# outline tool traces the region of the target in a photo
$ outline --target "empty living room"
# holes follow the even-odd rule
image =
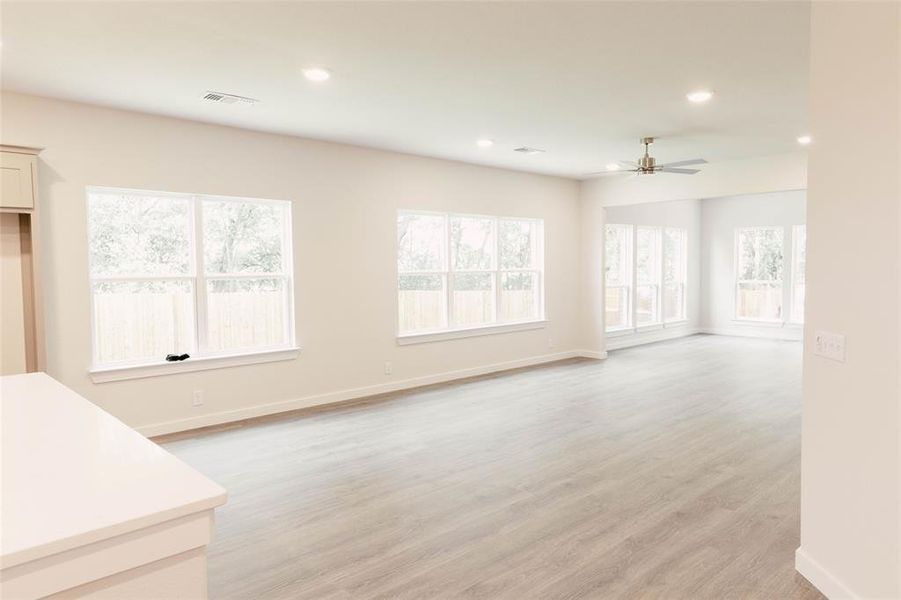
[[[901,600],[901,1],[689,1],[0,0],[0,596],[5,600],[308,600],[431,599]]]

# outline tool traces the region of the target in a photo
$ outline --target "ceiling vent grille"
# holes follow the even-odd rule
[[[240,104],[253,105],[259,101],[257,99],[219,92],[208,91],[203,95],[203,99],[209,101],[224,104]]]
[[[524,147],[519,147],[514,149],[514,151],[520,153],[528,155],[540,154],[546,151],[541,149],[531,147],[527,147],[523,146]]]

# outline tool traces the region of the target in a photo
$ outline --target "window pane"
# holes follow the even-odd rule
[[[631,285],[631,260],[630,256],[631,240],[631,227],[624,225],[607,225],[605,233],[605,277],[607,285]]]
[[[658,283],[660,276],[660,265],[659,261],[660,253],[660,230],[656,228],[649,228],[639,227],[637,231],[637,240],[636,257],[637,279],[638,283]]]
[[[283,279],[257,279],[217,280],[207,281],[207,305],[208,319],[207,346],[210,351],[222,351],[236,349],[274,347],[287,345],[287,298]]]
[[[685,311],[684,284],[680,283],[672,283],[664,285],[664,319],[668,321],[679,320],[685,318]]]
[[[452,217],[450,221],[451,227],[451,242],[453,266],[455,270],[488,270],[494,268],[494,219],[471,217]]]
[[[398,304],[398,314],[399,332],[404,333],[441,329],[446,327],[446,298],[445,277],[441,275],[399,275]]]
[[[500,296],[499,319],[503,321],[515,321],[532,320],[538,318],[539,299],[538,294],[538,275],[534,272],[521,272],[517,273],[502,273],[501,278],[501,291]]]
[[[629,288],[622,286],[614,287],[608,286],[605,291],[605,322],[608,329],[627,327],[629,324],[629,301],[628,294]]]
[[[186,198],[120,193],[91,192],[88,201],[90,265],[92,276],[184,275],[191,271],[190,220],[190,200]]]
[[[500,220],[499,225],[500,269],[528,269],[534,267],[537,261],[537,225],[534,221],[520,220]]]
[[[494,306],[495,302],[494,277],[492,273],[458,273],[453,276],[453,326],[465,326],[485,324],[494,322]]]
[[[130,282],[96,282],[92,285],[94,318],[94,363],[101,364],[138,360],[151,361],[162,361],[168,353],[192,353],[194,343],[194,299],[191,282],[185,281],[157,281]]]
[[[230,273],[283,273],[283,235],[286,230],[287,206],[285,202],[252,202],[204,200],[202,205],[205,266],[205,272],[209,274]]]
[[[740,280],[754,280],[781,281],[783,268],[783,228],[755,228],[739,230],[739,257],[738,272]]]
[[[400,213],[398,217],[397,243],[398,249],[398,272],[423,271],[445,271],[445,253],[447,245],[447,240],[445,236],[445,217],[438,215],[425,215],[406,213]]]
[[[668,228],[664,230],[664,282],[671,283],[684,282],[685,278],[685,230]]]
[[[782,313],[782,298],[783,292],[781,283],[759,282],[739,282],[737,298],[737,317],[741,319],[762,320],[780,320]]]
[[[636,297],[637,301],[636,312],[636,321],[638,325],[652,324],[658,322],[658,291],[659,289],[657,285],[638,285],[636,289]]]

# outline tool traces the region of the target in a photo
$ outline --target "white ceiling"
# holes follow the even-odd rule
[[[204,121],[522,170],[576,177],[616,160],[638,158],[638,136],[659,135],[654,154],[662,161],[699,157],[714,161],[791,152],[806,126],[809,5],[805,2],[541,2],[537,3],[209,2],[2,2],[2,88]],[[209,89],[261,99],[256,106],[217,105],[199,98]],[[324,85],[307,82],[299,71],[308,64],[329,67],[334,77]],[[703,86],[717,90],[714,100],[705,105],[689,105],[684,94]],[[545,149],[547,154],[526,156],[511,151],[522,144]],[[474,141],[483,135],[497,140],[493,149],[476,148]]]

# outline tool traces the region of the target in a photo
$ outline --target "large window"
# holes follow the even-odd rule
[[[628,328],[631,324],[632,254],[632,225],[607,225],[605,240],[605,321],[607,330],[614,330]]]
[[[793,227],[792,237],[793,241],[792,245],[793,249],[792,272],[791,321],[797,323],[803,323],[804,319],[805,285],[806,257],[806,225],[798,225]]]
[[[736,319],[749,320],[779,322],[783,317],[783,228],[779,227],[755,227],[736,229],[736,270],[737,274],[736,291]]]
[[[403,335],[470,329],[493,325],[520,323],[540,320],[543,316],[543,221],[536,219],[521,219],[399,211],[397,224],[398,306],[398,334]]]
[[[607,331],[613,332],[682,321],[686,318],[687,242],[687,233],[684,229],[608,224],[606,228],[605,259],[605,320]]]
[[[289,348],[294,346],[292,288],[291,215],[289,202],[98,188],[88,188],[89,243],[93,333],[93,362],[95,367],[157,363],[170,354],[188,354],[192,357],[220,356]]]

